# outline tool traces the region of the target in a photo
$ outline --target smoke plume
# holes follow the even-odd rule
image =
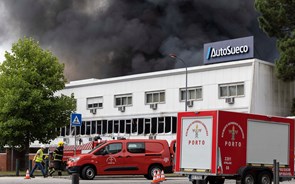
[[[172,52],[184,60],[188,66],[202,65],[203,57],[203,43],[212,42],[254,35],[256,49],[255,52],[259,54],[259,58],[272,62],[277,55],[275,40],[268,38],[259,28],[257,20],[258,15],[254,8],[254,0],[241,1],[233,0],[215,0],[211,1],[205,0],[78,0],[1,0],[0,5],[0,19],[2,23],[0,30],[0,50],[4,56],[3,48],[9,51],[11,44],[24,36],[31,37],[39,41],[43,48],[51,50],[66,67],[65,74],[68,80],[74,80],[90,78],[104,78],[183,67],[182,63],[174,62],[167,55]]]

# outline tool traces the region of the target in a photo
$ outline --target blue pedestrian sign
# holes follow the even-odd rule
[[[81,114],[73,113],[71,115],[71,125],[74,126],[81,126],[82,124],[82,115]]]

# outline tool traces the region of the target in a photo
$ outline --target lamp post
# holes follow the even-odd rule
[[[185,77],[186,75],[185,84],[185,111],[187,111],[187,109],[188,95],[187,92],[188,92],[187,87],[188,89],[187,85],[188,79],[187,66],[183,59],[182,59],[178,57],[174,54],[169,54],[169,56],[177,61],[178,60],[182,62],[185,67]]]

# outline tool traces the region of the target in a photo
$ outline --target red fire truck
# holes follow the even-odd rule
[[[188,175],[193,184],[199,183],[222,184],[225,179],[234,179],[244,184],[257,184],[255,183],[271,184],[273,177],[273,168],[274,162],[279,164],[279,179],[287,179],[294,176],[294,120],[287,118],[260,115],[225,111],[202,111],[200,112],[182,112],[178,113],[176,160],[175,171],[181,174]]]

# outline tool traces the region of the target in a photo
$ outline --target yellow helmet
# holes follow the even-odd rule
[[[58,144],[59,147],[64,145],[64,142],[63,141],[59,141]]]

